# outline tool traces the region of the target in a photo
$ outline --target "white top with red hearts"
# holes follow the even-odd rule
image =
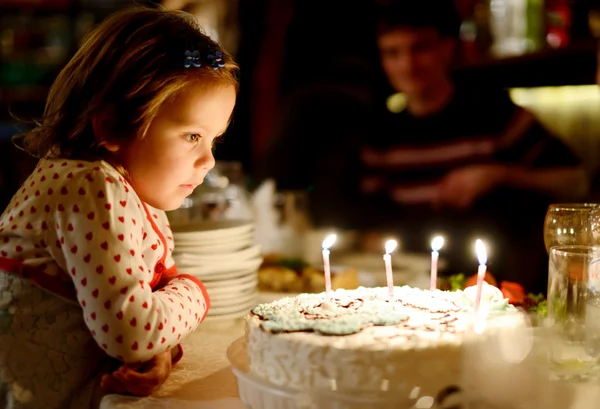
[[[174,264],[171,255],[174,243],[166,214],[142,202],[132,187],[116,169],[105,161],[92,162],[58,159],[44,159],[22,186],[0,218],[0,257],[22,261],[28,268],[37,266],[49,283],[45,285],[46,289],[60,296],[62,287],[74,285],[77,301],[83,310],[83,318],[97,343],[110,355],[125,362],[145,361],[179,343],[181,337],[195,329],[205,316],[209,307],[209,302],[204,285],[194,277],[185,275],[174,276],[160,290],[152,291],[157,279]]]

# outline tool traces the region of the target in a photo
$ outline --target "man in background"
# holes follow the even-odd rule
[[[555,201],[585,199],[588,186],[585,173],[578,158],[560,141],[545,130],[529,112],[515,105],[506,91],[481,84],[459,83],[453,79],[452,68],[457,56],[460,21],[451,1],[396,2],[381,9],[377,21],[377,37],[381,66],[392,88],[402,94],[403,105],[393,111],[382,110],[370,120],[368,115],[345,117],[347,125],[359,120],[361,132],[345,141],[338,135],[334,136],[337,147],[329,150],[330,166],[317,145],[314,149],[315,157],[309,162],[318,166],[313,172],[311,204],[316,222],[400,236],[405,251],[429,252],[431,237],[442,233],[447,241],[442,256],[449,261],[448,273],[476,273],[475,238],[481,238],[487,243],[490,255],[488,267],[498,279],[520,282],[528,291],[546,291],[547,259],[543,242],[543,221],[548,204]],[[303,128],[304,135],[310,135],[314,128]]]

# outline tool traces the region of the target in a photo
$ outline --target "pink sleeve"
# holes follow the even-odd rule
[[[127,363],[147,361],[155,355],[179,344],[182,337],[196,328],[208,309],[208,303],[205,290],[196,284],[194,279],[176,278],[159,291],[153,292],[149,285],[154,272],[146,265],[142,256],[141,223],[132,220],[142,220],[144,213],[139,207],[136,195],[123,189],[123,185],[105,172],[99,170],[71,181],[62,202],[56,202],[54,212],[58,238],[55,249],[61,253],[65,261],[63,266],[70,275],[76,288],[78,301],[83,309],[84,319],[95,340],[109,355]],[[86,194],[76,193],[86,190]]]

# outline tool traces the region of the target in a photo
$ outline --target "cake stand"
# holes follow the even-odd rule
[[[232,366],[232,370],[237,378],[239,394],[242,401],[251,409],[362,409],[366,408],[389,409],[410,409],[414,408],[433,409],[440,409],[433,397],[420,395],[419,388],[398,387],[390,388],[385,391],[350,391],[325,389],[321,390],[302,390],[274,384],[251,373],[248,367],[245,338],[241,337],[232,343],[227,350],[227,356]]]

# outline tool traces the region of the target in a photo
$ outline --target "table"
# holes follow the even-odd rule
[[[147,398],[139,398],[116,395],[107,395],[102,401],[100,409],[165,409],[169,408],[186,409],[247,409],[238,396],[236,380],[226,356],[226,351],[231,342],[243,335],[243,319],[218,323],[203,323],[197,331],[192,333],[183,341],[184,355],[181,361],[175,366],[169,379],[155,394]],[[574,384],[551,382],[542,393],[543,407],[550,409],[593,409],[600,406],[600,383]],[[567,406],[559,398],[567,395],[572,395],[571,404]]]
[[[176,408],[180,409],[195,408],[246,409],[245,405],[239,399],[236,380],[226,356],[227,347],[236,339],[243,335],[243,319],[239,320],[201,324],[198,330],[188,335],[182,343],[184,354],[182,359],[174,368],[167,382],[149,398],[139,398],[116,395],[109,395],[103,398],[100,409],[127,409],[148,408],[157,409]]]

